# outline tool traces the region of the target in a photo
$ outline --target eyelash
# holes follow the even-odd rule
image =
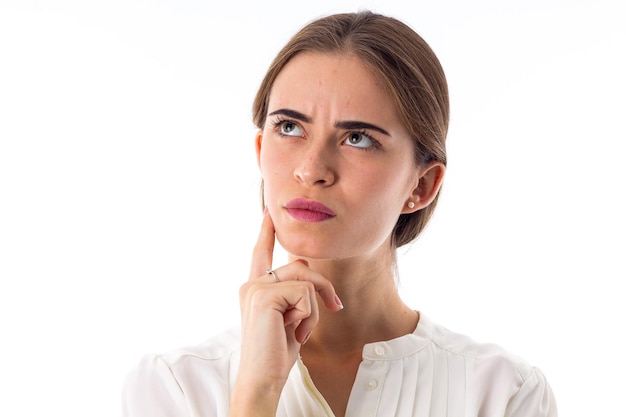
[[[381,148],[381,143],[373,137],[370,133],[363,129],[357,130],[352,130],[348,132],[342,142],[346,141],[351,134],[357,134],[365,136],[369,138],[373,145],[369,147],[363,147],[351,146],[362,151],[374,151]],[[299,123],[293,120],[280,117],[278,117],[270,122],[273,129],[275,131],[281,136],[286,137],[294,137],[292,136],[286,135],[281,132],[281,129],[284,123],[289,123],[293,124],[299,128],[302,129]]]
[[[293,124],[301,129],[303,128],[296,122],[290,119],[286,119],[281,117],[277,117],[275,120],[271,121],[271,125],[274,130],[281,136],[283,136],[292,137],[284,134],[280,131],[284,123],[289,123]]]
[[[361,130],[357,130],[349,131],[344,140],[344,141],[348,140],[349,136],[353,134],[358,134],[368,137],[372,144],[372,146],[366,148],[353,146],[361,150],[366,151],[374,151],[380,148],[381,148],[381,143],[373,137],[370,133],[363,129],[359,129]]]

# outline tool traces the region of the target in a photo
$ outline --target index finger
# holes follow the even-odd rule
[[[275,243],[275,230],[269,211],[264,216],[258,239],[253,250],[250,274],[249,279],[252,280],[257,278],[265,274],[267,269],[272,267],[274,245]]]

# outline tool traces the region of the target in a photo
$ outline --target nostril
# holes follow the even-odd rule
[[[313,146],[303,155],[295,169],[293,174],[297,181],[308,186],[327,186],[334,182],[335,174],[331,155],[327,155],[327,151],[318,147]]]

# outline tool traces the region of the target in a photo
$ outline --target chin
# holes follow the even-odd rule
[[[296,258],[319,259],[337,259],[337,251],[330,245],[318,239],[310,238],[286,239],[277,234],[277,241],[286,252],[292,257]]]

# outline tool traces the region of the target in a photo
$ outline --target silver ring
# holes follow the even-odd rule
[[[273,270],[270,268],[269,267],[266,271],[267,274],[269,274],[274,277],[276,283],[277,282],[281,282],[274,270]]]

